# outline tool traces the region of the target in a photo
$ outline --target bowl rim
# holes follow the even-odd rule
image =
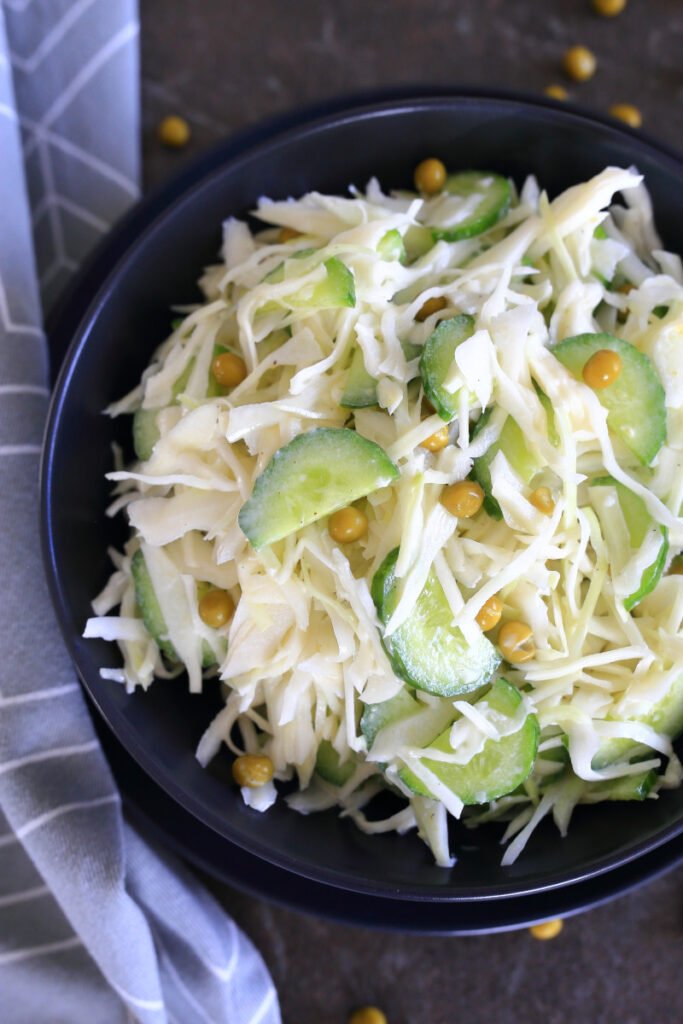
[[[512,91],[438,87],[400,87],[327,101],[268,120],[217,143],[137,203],[102,240],[73,281],[49,319],[46,330],[51,346],[60,355],[69,343],[54,386],[46,421],[40,468],[40,520],[43,563],[51,598],[61,631],[80,680],[103,720],[146,774],[191,815],[231,842],[268,862],[300,876],[344,890],[391,899],[457,903],[528,896],[586,881],[622,866],[658,848],[683,833],[683,816],[648,838],[630,843],[619,851],[590,860],[581,870],[565,869],[540,882],[530,879],[483,887],[419,885],[397,891],[396,886],[369,881],[317,864],[311,867],[282,851],[244,837],[231,821],[208,810],[191,791],[176,784],[169,773],[163,773],[135,731],[117,709],[108,706],[95,695],[80,668],[78,651],[59,577],[52,522],[52,472],[57,436],[73,373],[89,338],[91,327],[105,306],[112,286],[142,244],[161,227],[179,206],[190,201],[228,166],[236,168],[286,143],[335,126],[416,111],[458,106],[469,109],[494,104],[520,112],[551,111],[561,122],[596,125],[626,137],[634,149],[653,154],[683,178],[683,158],[668,146],[607,116],[593,113],[577,105]]]

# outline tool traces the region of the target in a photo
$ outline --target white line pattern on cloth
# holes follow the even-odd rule
[[[26,766],[43,762],[56,758],[75,756],[99,750],[99,743],[96,739],[83,744],[62,747],[38,752],[8,761],[0,764],[0,774]]]

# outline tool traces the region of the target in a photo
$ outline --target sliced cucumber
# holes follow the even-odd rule
[[[374,406],[378,405],[377,386],[377,380],[369,374],[366,368],[362,349],[358,347],[354,350],[347,376],[344,391],[339,404],[345,408],[358,408]],[[401,346],[406,360],[410,362],[417,358],[422,351],[422,347],[407,341],[401,341]]]
[[[407,687],[403,687],[394,697],[376,704],[365,704],[360,723],[360,729],[367,742],[367,749],[371,750],[377,734],[389,724],[411,717],[417,713],[423,705],[419,703]]]
[[[160,433],[157,424],[157,414],[162,410],[158,409],[145,409],[141,408],[136,410],[133,419],[133,441],[135,453],[138,459],[142,461],[148,460],[151,456],[155,445],[159,439]]]
[[[497,740],[487,739],[480,753],[464,764],[448,764],[426,758],[420,762],[467,805],[486,803],[512,792],[525,781],[532,769],[537,754],[540,730],[536,715],[528,714],[518,730]],[[514,717],[523,701],[519,691],[504,679],[497,679],[484,699],[487,704],[506,717]],[[407,767],[398,772],[401,779],[411,790],[426,796],[432,796],[426,786]],[[428,746],[444,752],[452,752],[449,727]]]
[[[637,552],[643,543],[647,534],[654,527],[654,522],[648,511],[644,501],[626,487],[609,476],[602,476],[591,481],[591,487],[613,487],[616,493],[620,508],[627,528],[632,549]],[[652,592],[662,576],[666,563],[669,549],[668,530],[660,525],[659,530],[662,537],[661,543],[655,559],[642,573],[638,588],[622,602],[626,610],[630,611],[648,594]],[[610,530],[604,530],[607,545],[610,546]],[[615,556],[624,561],[624,552],[615,552]]]
[[[642,715],[629,717],[628,721],[641,722],[672,739],[676,739],[683,731],[683,676],[673,683],[668,692],[649,712]],[[599,769],[617,762],[638,758],[652,754],[651,748],[626,738],[612,738],[603,740],[592,760],[592,768]]]
[[[502,513],[498,501],[493,497],[490,467],[497,453],[502,452],[513,470],[520,478],[524,484],[529,484],[541,467],[537,459],[526,444],[523,432],[514,419],[508,415],[497,441],[488,448],[485,454],[474,460],[473,469],[474,476],[485,492],[484,508],[491,517],[502,520]],[[473,438],[484,428],[490,417],[490,411],[486,411],[479,419],[473,432]]]
[[[587,784],[580,802],[592,804],[607,801],[641,801],[647,798],[654,786],[658,778],[657,771],[652,770],[634,775]]]
[[[423,382],[425,394],[440,417],[447,422],[451,421],[458,412],[457,393],[448,392],[444,385],[454,361],[455,350],[461,343],[472,336],[475,324],[474,319],[466,314],[461,314],[440,322],[425,344],[420,361],[420,372]]]
[[[337,257],[332,257],[324,262],[327,278],[313,286],[307,286],[286,296],[282,301],[288,308],[299,309],[326,309],[348,307],[354,307],[356,302],[354,277],[352,271]],[[268,274],[265,279],[270,283],[279,283],[287,278],[287,260]],[[259,308],[259,313],[270,312],[282,307],[279,301],[271,300]],[[312,254],[316,250],[302,250],[292,257],[296,259],[302,259]]]
[[[168,638],[168,630],[147,567],[142,550],[137,550],[131,560],[131,568],[135,589],[136,602],[143,620],[145,627],[156,643],[163,655],[171,661],[177,662],[180,660],[174,647]],[[202,644],[202,668],[210,668],[217,664],[216,655],[207,642]]]
[[[608,349],[617,353],[622,361],[619,375],[613,383],[595,392],[600,402],[607,410],[607,425],[644,465],[649,465],[666,440],[666,418],[665,393],[658,375],[650,359],[633,345],[607,333],[578,335],[564,340],[551,350],[564,366],[580,380],[586,362],[598,351]]]
[[[377,380],[369,374],[366,368],[362,349],[358,346],[353,354],[340,404],[343,408],[359,408],[377,405]]]
[[[412,686],[440,696],[450,697],[471,692],[488,682],[500,663],[500,657],[495,648],[483,634],[478,634],[472,645],[468,645],[461,631],[452,625],[453,615],[436,573],[432,570],[422,591],[407,621],[383,641],[396,673]],[[398,547],[388,555],[375,575],[372,585],[372,596],[382,623],[388,622],[398,601],[398,586],[394,571],[398,555]]]
[[[558,447],[561,439],[556,425],[554,411],[550,399],[535,381],[532,381],[534,388],[545,413],[547,422],[548,439],[554,447]]]
[[[424,255],[434,246],[435,242],[432,232],[429,228],[418,225],[412,225],[406,232],[404,240],[408,262],[412,262]]]
[[[151,457],[155,444],[159,440],[160,434],[157,424],[157,416],[161,408],[151,409],[139,408],[135,413],[133,419],[133,443],[136,456],[142,461],[146,461]],[[183,372],[173,385],[172,392],[174,402],[184,390],[190,377],[195,361],[193,356],[189,361]],[[220,387],[211,373],[209,375],[207,390],[207,397],[213,398],[227,393],[227,389]],[[213,358],[229,350],[225,347],[216,344],[213,351]]]
[[[340,787],[346,784],[353,774],[357,766],[356,762],[351,758],[342,764],[338,753],[329,741],[323,740],[318,747],[315,770],[323,779],[333,785]]]
[[[298,436],[276,452],[266,468],[257,479],[251,496],[241,508],[238,518],[239,525],[255,549],[273,543],[397,479],[400,472],[381,447],[347,428],[319,428]]]
[[[470,214],[453,226],[447,227],[432,226],[432,234],[435,240],[443,240],[452,242],[473,237],[491,228],[508,212],[513,194],[509,180],[497,174],[478,171],[465,171],[447,176],[445,187],[445,191],[464,200],[476,195],[481,197]]]
[[[381,239],[377,246],[378,253],[383,260],[405,262],[406,258],[406,248],[400,232],[396,229],[390,229]]]

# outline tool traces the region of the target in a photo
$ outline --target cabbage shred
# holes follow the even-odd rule
[[[683,548],[683,373],[683,276],[679,258],[661,250],[642,178],[633,170],[612,168],[550,200],[530,177],[504,219],[477,237],[454,243],[438,241],[411,261],[410,240],[436,205],[409,194],[385,195],[376,180],[346,198],[312,192],[295,201],[260,200],[255,215],[267,227],[255,234],[239,219],[226,221],[221,261],[201,278],[207,302],[185,312],[131,394],[110,408],[111,416],[152,409],[158,436],[148,459],[114,469],[114,511],[127,515],[132,533],[123,553],[112,553],[116,571],[96,601],[84,635],[118,642],[124,664],[102,674],[132,690],[178,673],[142,624],[130,563],[140,546],[148,554],[171,645],[182,655],[194,690],[221,685],[226,704],[199,743],[198,758],[205,765],[225,743],[234,753],[267,753],[278,780],[296,780],[298,790],[288,803],[303,813],[334,807],[367,832],[418,830],[441,866],[451,866],[446,816],[462,814],[463,803],[419,761],[414,736],[398,728],[370,750],[359,724],[364,707],[390,700],[407,687],[395,673],[381,640],[408,619],[432,567],[465,638],[479,630],[475,617],[489,596],[502,598],[505,618],[522,620],[533,628],[535,657],[504,671],[542,727],[540,751],[525,786],[472,814],[470,823],[508,819],[506,863],[512,863],[542,817],[552,813],[562,833],[590,784],[654,768],[660,773],[651,793],[681,780],[669,736],[645,720],[683,675],[683,575],[668,575],[629,613],[623,604],[656,554],[662,527],[668,532],[669,559]],[[331,539],[324,518],[257,552],[251,548],[236,517],[272,456],[293,438],[314,428],[346,426],[380,445],[399,467],[401,479],[362,500],[370,527],[361,542],[341,547]],[[555,359],[551,347],[569,335],[614,332],[651,358],[666,391],[667,441],[650,467],[642,467],[607,427],[605,410],[593,392]],[[555,509],[546,517],[529,500],[530,489],[501,450],[490,463],[491,489],[502,515],[457,520],[438,502],[443,487],[469,477],[476,459],[496,443],[507,416],[514,418],[539,469],[533,484],[550,487]],[[475,318],[474,335],[459,347],[445,385],[459,400],[448,446],[433,454],[420,445],[444,423],[424,410],[418,355],[439,320],[462,313]],[[453,759],[466,761],[506,731],[478,705],[451,699]],[[611,534],[628,535],[613,488],[589,488],[590,481],[606,473],[643,500],[652,519],[642,547],[630,556]],[[400,596],[390,620],[381,627],[370,593],[373,575],[396,546]],[[377,388],[377,405],[349,410],[340,404],[351,360],[358,349]],[[230,623],[216,632],[201,622],[196,605],[206,584],[228,591],[237,609]],[[241,355],[249,373],[231,392],[212,389],[211,363],[216,347]],[[315,304],[332,259],[340,261],[353,279],[354,305]],[[315,768],[323,740],[353,769],[341,786],[325,781]],[[596,753],[605,739],[642,743],[641,762],[624,758],[596,768]],[[373,802],[388,781],[402,794],[403,806],[378,818]],[[434,797],[413,794],[397,774],[409,764]],[[278,796],[271,785],[261,795],[243,791],[249,805],[264,811]],[[383,241],[393,231],[407,243],[409,258],[401,260]],[[423,320],[415,318],[428,299],[443,296],[447,306]],[[426,711],[449,699],[415,693]],[[206,643],[216,655],[213,669],[200,669]],[[301,236],[279,242],[280,227],[291,228]],[[484,410],[492,413],[483,431],[473,429]],[[552,751],[569,761],[558,777]],[[620,192],[627,206],[611,205]]]

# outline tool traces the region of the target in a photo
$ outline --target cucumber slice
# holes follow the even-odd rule
[[[424,255],[434,246],[435,242],[432,232],[429,228],[418,225],[412,225],[406,232],[404,238],[404,242],[406,249],[406,257],[408,262],[412,262]]]
[[[627,488],[608,475],[591,480],[591,487],[611,487],[615,489],[621,511],[628,530],[631,547],[637,552],[654,523],[643,500]],[[666,563],[669,549],[668,530],[660,525],[662,540],[655,560],[643,571],[638,588],[623,601],[626,610],[630,611],[648,594],[652,592],[662,576]],[[610,544],[609,529],[605,533],[608,548]],[[616,553],[623,558],[623,552]]]
[[[288,295],[282,301],[289,309],[329,309],[355,306],[356,302],[354,277],[352,271],[337,257],[332,257],[324,262],[326,278],[311,288],[310,286]],[[271,283],[278,283],[286,279],[287,265],[289,261],[285,261],[268,274],[265,280]],[[259,313],[270,312],[281,308],[280,302],[272,300],[259,308]],[[301,259],[312,254],[316,250],[302,250],[292,258]]]
[[[440,322],[425,344],[420,361],[420,373],[422,377],[425,393],[438,415],[447,422],[451,421],[458,412],[457,395],[446,390],[444,383],[452,367],[456,348],[473,334],[475,323],[473,318],[466,314],[461,314]]]
[[[360,408],[378,405],[377,386],[377,380],[369,374],[366,368],[362,349],[359,347],[354,350],[350,366],[347,375],[345,387],[340,403],[343,408]],[[411,362],[419,356],[423,348],[408,341],[400,342],[406,361]]]
[[[404,686],[394,697],[376,704],[365,704],[360,723],[360,729],[367,742],[367,749],[370,750],[378,733],[388,725],[410,717],[417,713],[424,705],[420,704],[408,689]]]
[[[135,413],[133,419],[133,443],[136,456],[142,461],[146,461],[151,457],[154,447],[160,436],[157,424],[157,415],[161,410],[160,408],[152,409],[139,408]],[[193,356],[189,361],[183,372],[173,385],[172,392],[174,401],[184,391],[192,371],[195,361]],[[227,393],[227,389],[221,388],[210,373],[207,389],[207,397],[216,397]],[[215,345],[213,355],[214,357],[229,350],[225,346]]]
[[[140,408],[134,413],[133,422],[133,442],[135,454],[139,460],[146,461],[151,457],[155,444],[159,440],[160,434],[157,424],[157,415],[161,409],[146,409]]]
[[[440,696],[451,697],[471,692],[488,682],[500,663],[500,657],[495,648],[482,633],[470,647],[459,629],[452,626],[452,612],[437,576],[432,570],[413,610],[405,623],[383,641],[397,675],[412,686]],[[381,622],[387,623],[398,601],[398,587],[394,571],[399,549],[395,548],[386,558],[375,575],[372,585],[372,594]]]
[[[168,638],[168,629],[152,584],[142,550],[137,550],[131,560],[131,571],[134,581],[136,601],[146,629],[155,641],[161,652],[168,660],[176,662],[180,661],[174,647]],[[217,664],[216,656],[210,646],[205,641],[202,646],[202,668],[210,668]]]
[[[541,467],[540,463],[527,446],[521,429],[513,418],[508,415],[497,441],[488,448],[485,454],[474,460],[473,471],[475,478],[485,492],[484,508],[490,516],[499,520],[503,518],[499,503],[492,494],[490,465],[498,452],[502,451],[514,472],[518,475],[524,484],[529,484]],[[490,409],[480,417],[473,432],[473,438],[484,428],[490,416]]]
[[[665,393],[658,375],[650,359],[631,344],[607,333],[578,335],[564,340],[551,349],[558,360],[578,378],[582,380],[582,371],[587,360],[600,350],[609,349],[616,352],[621,358],[621,372],[612,384],[595,392],[600,402],[607,410],[607,425],[644,465],[649,465],[666,440],[666,418]]]
[[[377,380],[369,374],[365,366],[363,350],[359,347],[354,351],[347,375],[346,382],[340,405],[345,408],[359,408],[377,405]]]
[[[644,723],[674,740],[683,732],[683,676],[673,683],[668,692],[648,713],[638,716],[632,716],[626,720]],[[626,738],[614,738],[603,740],[592,760],[592,768],[599,769],[617,762],[646,756],[652,753],[651,749],[645,745]]]
[[[536,381],[532,381],[534,388],[546,415],[547,423],[548,439],[554,447],[558,447],[560,443],[560,436],[556,425],[554,411],[550,399],[540,387]]]
[[[486,740],[482,751],[465,764],[449,764],[425,758],[420,762],[467,805],[486,803],[512,792],[526,780],[532,769],[537,754],[540,731],[537,716],[528,714],[519,730],[497,740]],[[488,704],[501,714],[514,717],[523,699],[516,688],[502,678],[495,681],[485,699]],[[406,767],[398,772],[401,779],[411,790],[426,796],[433,796],[420,780]],[[428,745],[441,751],[451,752],[450,727]]]
[[[581,798],[581,803],[593,804],[608,801],[641,801],[647,798],[654,786],[658,777],[656,771],[652,770],[635,775],[625,776],[620,778],[591,783],[587,785]]]
[[[478,171],[465,171],[447,176],[445,191],[466,200],[475,195],[482,196],[473,211],[456,225],[446,228],[432,227],[433,239],[452,242],[473,237],[491,228],[508,212],[511,202],[512,192],[509,180],[498,174]]]
[[[383,260],[405,262],[407,256],[404,242],[400,232],[396,229],[390,229],[381,239],[377,246],[378,253]]]
[[[347,783],[356,769],[357,763],[351,758],[342,764],[338,753],[329,741],[323,740],[318,747],[315,770],[323,779],[333,785],[340,787]]]
[[[273,543],[397,479],[400,472],[380,446],[347,428],[318,428],[295,438],[276,452],[266,468],[257,479],[251,496],[240,510],[238,520],[240,527],[255,549]]]

